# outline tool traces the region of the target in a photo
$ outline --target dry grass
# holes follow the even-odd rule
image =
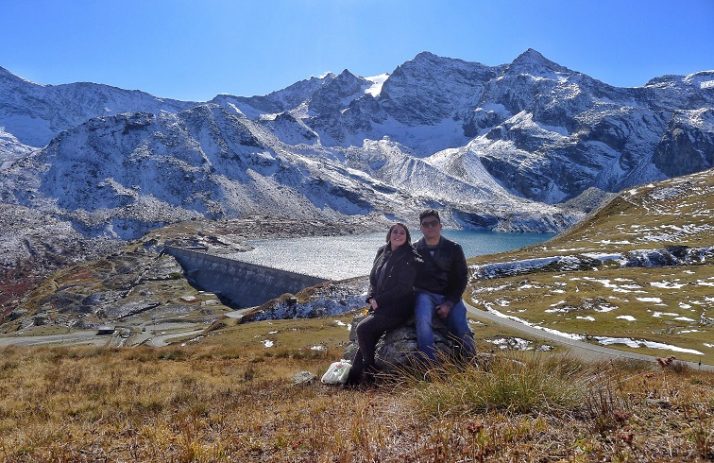
[[[673,354],[684,360],[714,364],[714,348],[710,347],[714,333],[714,326],[709,320],[713,315],[714,303],[711,284],[714,284],[714,264],[652,268],[623,268],[562,272],[546,272],[474,282],[468,293],[472,305],[483,310],[493,308],[505,314],[560,331],[595,336],[621,337],[647,340],[699,351],[702,355],[644,348],[631,349],[623,345],[614,345],[610,347],[658,356]],[[604,313],[598,306],[608,306],[611,310]],[[662,283],[669,283],[674,287],[661,287]],[[631,319],[616,318],[628,315]]]
[[[239,331],[241,326],[218,333],[195,345],[159,349],[41,348],[8,348],[0,351],[0,461],[130,461],[294,461],[298,462],[411,461],[703,461],[714,456],[714,376],[686,371],[650,371],[631,363],[588,366],[571,359],[545,354],[498,358],[489,369],[447,367],[427,373],[428,381],[387,382],[369,390],[347,391],[319,384],[293,385],[290,378],[301,369],[319,374],[342,352],[330,343],[326,351],[311,351],[297,341],[300,337],[310,345],[312,336],[330,335],[332,328],[314,320],[292,322],[309,324],[301,331],[293,331],[286,325],[266,325],[261,328],[276,331],[276,349],[265,349],[257,340],[264,333]]]

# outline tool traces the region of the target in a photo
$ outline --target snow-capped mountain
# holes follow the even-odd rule
[[[389,141],[366,142],[360,149],[303,145],[294,147],[279,140],[267,127],[216,104],[204,104],[179,113],[135,113],[98,117],[60,134],[46,147],[23,158],[4,171],[5,187],[1,193],[3,202],[27,206],[66,218],[85,234],[133,238],[159,225],[200,216],[217,219],[263,214],[310,219],[316,217],[336,219],[340,216],[378,214],[409,218],[428,205],[443,207],[460,221],[495,228],[518,230],[557,230],[574,220],[574,213],[564,214],[556,207],[546,207],[512,196],[494,182],[487,184],[471,183],[449,175],[423,160],[410,157]],[[520,223],[511,219],[518,212],[530,220]],[[504,209],[508,209],[508,222],[505,221]]]
[[[558,65],[530,48],[508,65],[490,66],[422,53],[387,74],[364,78],[347,71],[307,79],[265,96],[242,97],[222,94],[207,103],[182,102],[96,84],[40,85],[20,79],[0,67],[0,157],[3,178],[0,193],[3,202],[41,209],[71,222],[85,234],[132,237],[159,224],[198,216],[225,218],[256,214],[335,218],[347,214],[376,214],[391,218],[408,218],[424,206],[441,207],[452,223],[503,230],[559,230],[583,216],[569,205],[593,202],[577,200],[580,194],[599,198],[597,191],[617,191],[632,185],[709,168],[714,164],[714,71],[656,78],[638,88],[618,88]]]
[[[30,82],[12,74],[0,66],[0,126],[6,131],[13,134],[21,143],[36,147],[42,147],[60,132],[78,125],[93,117],[129,112],[148,112],[157,113],[163,111],[175,112],[195,105],[195,103],[159,98],[137,90],[131,91],[105,85],[84,82],[59,85],[42,85]]]

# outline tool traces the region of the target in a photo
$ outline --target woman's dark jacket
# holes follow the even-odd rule
[[[379,306],[374,313],[393,318],[408,318],[413,314],[414,296],[414,282],[418,271],[418,267],[422,262],[420,257],[409,244],[402,245],[393,252],[388,244],[379,249],[375,258],[370,275],[370,285],[367,300],[374,298]]]

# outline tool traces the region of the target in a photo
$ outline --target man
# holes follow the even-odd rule
[[[424,261],[415,282],[416,299],[415,306],[415,317],[418,348],[429,361],[436,361],[432,320],[436,316],[445,321],[450,334],[458,340],[464,357],[469,358],[475,354],[475,347],[472,335],[467,323],[466,308],[462,300],[462,295],[468,282],[468,273],[464,254],[460,245],[441,236],[442,226],[438,212],[432,209],[420,213],[420,226],[423,237],[413,245]]]

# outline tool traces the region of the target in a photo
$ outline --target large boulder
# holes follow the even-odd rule
[[[418,348],[414,320],[410,319],[402,326],[396,329],[388,331],[377,343],[375,360],[378,368],[386,373],[401,368],[408,368],[415,365],[415,361],[420,358]],[[440,319],[433,319],[435,347],[438,351],[437,355],[452,358],[458,358],[460,351],[458,343],[449,337],[446,325]],[[357,342],[356,328],[360,321],[367,316],[362,315],[354,318],[352,322],[349,338],[350,342],[346,345],[343,357],[353,362],[358,347]]]

